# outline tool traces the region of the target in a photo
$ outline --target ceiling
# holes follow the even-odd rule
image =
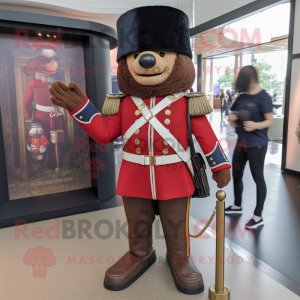
[[[61,17],[73,18],[91,21],[107,25],[116,29],[116,23],[121,14],[131,9],[139,6],[156,5],[166,5],[181,9],[180,5],[177,0],[122,0],[112,0],[108,1],[100,0],[0,0],[0,8],[3,9],[34,13],[48,15],[53,15]]]
[[[0,3],[6,4],[17,5],[30,6],[40,8],[56,10],[61,11],[68,11],[68,13],[72,13],[82,15],[91,13],[94,14],[121,14],[125,12],[130,9],[140,6],[155,5],[164,5],[177,7],[177,0],[125,0],[111,0],[109,1],[99,0],[37,0],[1,0]]]

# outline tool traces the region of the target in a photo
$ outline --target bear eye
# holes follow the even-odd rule
[[[38,70],[38,67],[35,67],[35,70]]]
[[[164,52],[160,52],[160,56],[163,57],[165,56],[165,53]]]
[[[47,68],[45,67],[43,67],[43,70],[47,70]]]
[[[134,56],[135,60],[138,56],[138,54],[135,54]]]

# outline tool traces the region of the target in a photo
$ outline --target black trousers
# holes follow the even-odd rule
[[[242,179],[247,161],[249,161],[250,169],[257,188],[256,190],[257,204],[254,213],[257,216],[261,216],[265,200],[266,199],[267,189],[263,173],[264,169],[264,163],[267,150],[267,146],[245,148],[236,146],[233,156],[232,163],[232,168],[234,188],[235,202],[235,206],[241,206],[242,201],[243,183]]]

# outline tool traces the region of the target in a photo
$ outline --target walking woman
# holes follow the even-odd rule
[[[246,163],[248,160],[252,176],[256,184],[256,191],[257,202],[253,217],[244,227],[251,229],[256,228],[264,224],[262,213],[265,200],[266,199],[267,189],[264,177],[264,163],[268,145],[267,128],[271,126],[273,122],[273,111],[271,98],[265,90],[260,87],[258,80],[258,75],[256,69],[252,66],[246,66],[241,69],[235,84],[235,88],[239,95],[230,108],[239,117],[235,120],[230,122],[231,126],[235,127],[238,138],[237,144],[233,154],[232,165],[235,203],[224,210],[226,214],[238,214],[242,213],[242,202],[243,182],[242,180]]]
[[[230,92],[229,88],[226,92],[225,101],[225,112],[226,110],[225,116],[228,116],[228,112],[230,105],[231,107],[232,101],[232,97],[230,93]]]
[[[224,91],[222,88],[221,91],[219,98],[220,96],[221,104],[221,118],[223,118],[223,112],[225,101],[225,96]]]

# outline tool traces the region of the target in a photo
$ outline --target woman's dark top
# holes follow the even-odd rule
[[[246,147],[251,147],[266,146],[268,143],[267,133],[268,127],[261,130],[258,129],[250,132],[244,130],[243,125],[243,121],[248,121],[261,122],[265,120],[264,113],[268,113],[273,112],[272,100],[268,93],[263,90],[255,95],[251,95],[246,93],[240,94],[230,108],[233,111],[238,111],[238,119],[236,122],[238,126],[236,128],[236,132],[238,135],[238,139],[237,143],[241,146]]]

